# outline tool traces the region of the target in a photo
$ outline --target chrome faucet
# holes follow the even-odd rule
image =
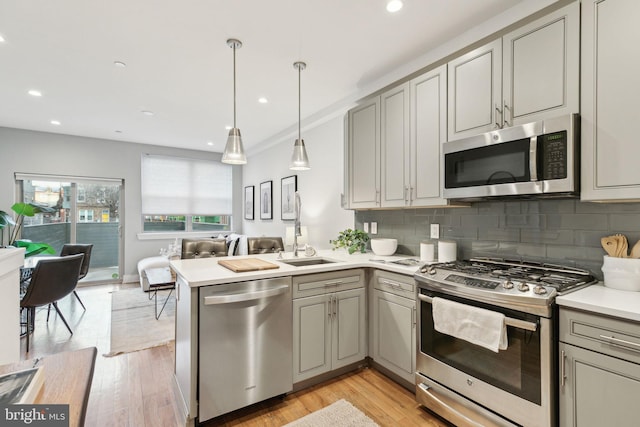
[[[300,221],[301,207],[301,201],[300,196],[298,191],[296,191],[294,197],[294,203],[295,221],[294,225],[293,248],[293,256],[298,258],[298,246],[297,237],[301,235],[301,225]]]

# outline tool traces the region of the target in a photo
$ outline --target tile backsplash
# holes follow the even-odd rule
[[[355,216],[357,229],[363,229],[363,222],[377,222],[378,234],[370,237],[386,237],[399,239],[397,253],[419,256],[419,246],[421,241],[429,240],[430,224],[440,224],[440,240],[454,240],[457,244],[457,255],[459,259],[483,256],[548,262],[588,269],[596,276],[602,280],[602,265],[604,252],[600,243],[601,237],[617,233],[624,234],[628,239],[630,248],[640,237],[640,203],[588,203],[572,199],[476,202],[465,208],[437,208],[358,211]]]

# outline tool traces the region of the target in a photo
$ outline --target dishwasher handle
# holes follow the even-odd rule
[[[204,297],[204,305],[216,305],[255,300],[280,295],[288,291],[289,285],[283,285],[277,287],[259,291],[220,295],[213,295]]]

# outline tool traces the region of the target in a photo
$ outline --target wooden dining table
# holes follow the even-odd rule
[[[84,423],[89,395],[94,371],[97,352],[96,346],[88,348],[48,355],[41,358],[25,360],[0,366],[0,375],[31,368],[35,366],[43,366],[44,382],[34,404],[69,404],[69,427],[82,427]]]

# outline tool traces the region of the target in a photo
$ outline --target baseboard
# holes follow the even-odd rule
[[[123,275],[122,278],[122,283],[130,283],[139,282],[140,278],[138,274],[131,274],[127,275]]]

